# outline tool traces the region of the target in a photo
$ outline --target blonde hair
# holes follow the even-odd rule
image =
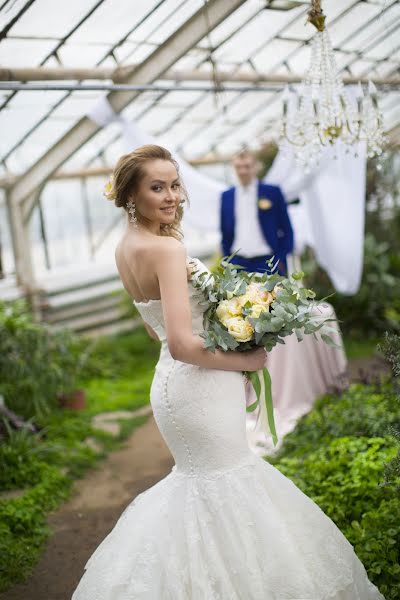
[[[146,173],[144,167],[147,162],[158,159],[170,161],[176,168],[181,186],[181,201],[176,211],[174,222],[169,225],[161,224],[160,229],[161,235],[171,236],[181,241],[183,235],[180,226],[183,215],[183,206],[188,199],[186,190],[181,180],[179,172],[179,165],[173,158],[171,153],[166,149],[157,145],[149,144],[142,146],[127,154],[120,157],[114,169],[113,174],[108,185],[107,198],[114,200],[116,207],[122,207],[127,211],[127,203],[131,194],[136,192],[142,179]]]

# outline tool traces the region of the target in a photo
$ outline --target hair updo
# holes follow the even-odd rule
[[[150,161],[159,159],[171,162],[175,167],[180,179],[178,163],[174,159],[168,150],[158,145],[148,144],[140,147],[131,152],[120,157],[115,167],[111,178],[107,184],[105,190],[105,195],[109,200],[113,200],[117,207],[122,207],[127,210],[126,206],[130,196],[136,192],[139,186],[141,180],[145,175],[145,164]],[[161,224],[160,229],[161,235],[170,235],[178,239],[182,239],[182,233],[180,229],[180,225],[183,214],[183,206],[188,200],[186,191],[181,180],[181,201],[176,211],[174,222],[170,224]]]

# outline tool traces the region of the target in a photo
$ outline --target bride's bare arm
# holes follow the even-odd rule
[[[217,351],[213,353],[204,348],[204,341],[200,336],[193,334],[192,328],[191,311],[188,290],[186,263],[186,251],[182,244],[173,238],[163,238],[154,256],[162,301],[164,320],[169,351],[174,359],[207,368],[237,371],[246,370],[256,370],[262,367],[263,350],[257,350],[244,353]]]

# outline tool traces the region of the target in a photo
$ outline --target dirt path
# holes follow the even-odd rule
[[[125,507],[132,499],[164,477],[172,468],[173,460],[157,429],[153,417],[150,417],[146,424],[137,429],[125,443],[123,448],[112,453],[100,464],[98,469],[90,471],[84,479],[75,482],[73,495],[69,501],[49,517],[49,524],[54,533],[49,540],[43,555],[26,584],[18,585],[0,596],[1,600],[69,600],[83,572],[84,564],[95,549],[112,528]]]

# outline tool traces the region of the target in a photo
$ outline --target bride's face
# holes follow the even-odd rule
[[[145,173],[139,184],[138,188],[132,196],[136,204],[140,220],[151,222],[157,222],[161,224],[170,224],[174,222],[177,208],[181,199],[181,188],[177,171],[173,163],[166,160],[157,159],[148,162],[144,165]]]

